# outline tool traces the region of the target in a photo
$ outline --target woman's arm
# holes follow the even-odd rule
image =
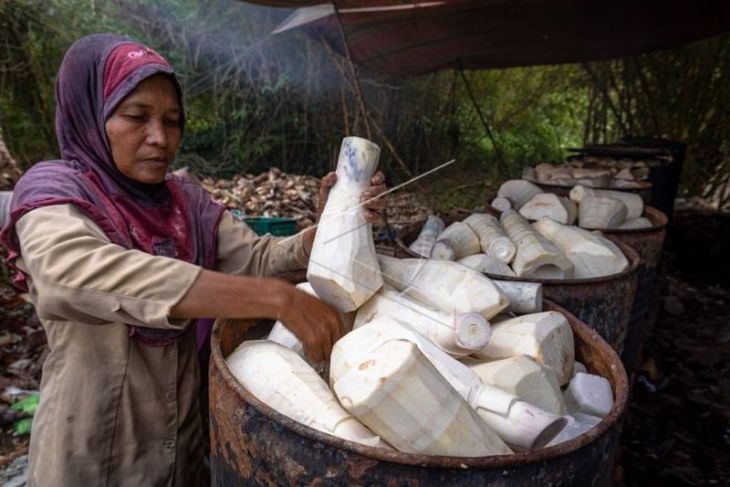
[[[183,298],[170,311],[171,318],[185,318],[207,316],[226,318],[263,318],[278,319],[301,340],[310,357],[318,362],[328,359],[333,345],[344,333],[339,313],[329,305],[297,289],[285,281],[279,279],[233,276],[211,271],[203,270]]]
[[[15,226],[23,253],[17,263],[30,277],[30,294],[40,318],[68,320],[86,324],[122,323],[155,328],[180,329],[188,325],[186,318],[209,317],[281,319],[303,342],[312,357],[318,360],[327,357],[333,343],[342,334],[339,316],[333,308],[279,279],[230,276],[202,269],[186,262],[125,249],[111,242],[97,225],[72,205],[56,205],[33,210],[21,218]]]

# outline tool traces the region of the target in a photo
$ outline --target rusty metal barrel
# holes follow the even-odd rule
[[[545,308],[565,313],[573,329],[576,346],[576,356],[590,371],[606,377],[612,385],[615,403],[609,415],[598,425],[587,433],[565,443],[531,452],[502,456],[466,458],[408,454],[366,446],[321,433],[284,416],[260,401],[240,385],[227,368],[225,358],[244,340],[265,337],[272,324],[265,322],[219,320],[214,328],[210,374],[210,413],[211,443],[210,462],[213,486],[246,486],[307,485],[330,486],[353,485],[423,486],[430,485],[459,486],[508,485],[562,485],[566,486],[611,485],[615,453],[619,442],[622,416],[628,400],[628,381],[619,357],[598,334],[559,306],[546,301]]]
[[[543,296],[554,301],[572,313],[579,319],[598,332],[619,354],[623,353],[624,346],[631,317],[631,312],[637,285],[637,272],[641,261],[637,252],[627,245],[612,237],[608,236],[623,252],[630,264],[626,270],[609,276],[579,279],[547,279],[501,276],[493,274],[486,274],[489,278],[507,281],[538,282],[543,284]]]
[[[626,325],[626,336],[622,351],[622,359],[630,375],[637,365],[641,350],[651,327],[649,321],[649,306],[658,298],[656,284],[657,269],[661,258],[668,220],[666,215],[658,209],[645,205],[643,216],[650,220],[652,224],[652,228],[630,229],[605,229],[600,231],[613,241],[622,243],[630,247],[637,252],[640,260],[639,266],[636,272],[636,290],[630,313],[629,320]],[[587,322],[591,324],[591,318],[573,309],[571,305],[564,302],[565,306]],[[497,216],[501,214],[499,210],[486,203],[485,210]],[[553,296],[556,301],[561,302],[558,297]]]
[[[642,229],[610,229],[601,231],[614,241],[623,243],[634,249],[639,255],[641,262],[637,272],[637,285],[626,339],[622,355],[622,359],[629,374],[636,368],[642,349],[652,325],[649,321],[649,309],[659,298],[656,284],[657,278],[657,271],[662,254],[668,221],[667,216],[658,209],[651,207],[645,207],[644,216],[651,221],[653,227]]]

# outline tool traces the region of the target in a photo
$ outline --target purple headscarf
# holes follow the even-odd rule
[[[19,256],[20,248],[14,225],[24,214],[39,207],[62,204],[73,204],[95,222],[113,242],[127,249],[137,249],[150,254],[175,258],[207,268],[215,266],[217,225],[224,208],[212,201],[209,195],[196,184],[170,175],[161,184],[144,184],[128,178],[115,167],[104,124],[120,102],[144,80],[158,73],[168,74],[176,88],[181,109],[181,127],[185,127],[181,91],[172,69],[166,61],[154,51],[127,38],[111,34],[94,34],[78,40],[67,52],[60,67],[56,87],[56,129],[62,160],[43,161],[33,166],[16,184],[10,220],[3,229],[0,238],[9,251],[8,260],[10,264]],[[161,346],[178,341],[187,331],[162,330],[130,326],[130,335],[147,344]],[[24,276],[19,272],[15,283],[24,288]]]

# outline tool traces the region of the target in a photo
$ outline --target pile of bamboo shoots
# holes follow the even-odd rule
[[[617,246],[598,232],[593,232],[571,225],[573,218],[558,218],[570,214],[577,215],[580,209],[572,200],[543,192],[529,182],[515,179],[504,184],[493,204],[499,205],[502,199],[504,210],[499,219],[489,214],[475,213],[446,227],[438,217],[429,217],[410,249],[414,253],[428,259],[422,264],[427,268],[431,260],[454,261],[482,273],[529,279],[548,279],[593,278],[617,274],[629,268],[628,260]],[[531,211],[522,211],[541,196],[551,197],[531,207]],[[622,201],[611,199],[621,205],[625,206]]]
[[[491,205],[503,212],[512,209],[517,211],[528,220],[534,221],[546,218],[565,225],[577,224],[581,228],[595,230],[652,228],[652,222],[643,216],[645,207],[642,198],[637,194],[623,191],[596,189],[578,184],[570,190],[569,198],[550,193],[543,192],[539,187],[526,180],[511,180],[502,184]]]
[[[646,180],[649,174],[649,166],[645,161],[626,159],[618,159],[611,157],[591,155],[572,159],[564,164],[543,163],[536,166],[525,168],[522,175],[523,179],[535,182],[570,187],[578,184],[595,188],[637,188],[641,186],[640,182]]]
[[[399,259],[375,254],[370,225],[364,222],[357,195],[376,167],[379,149],[367,140],[352,137],[344,139],[338,163],[338,180],[329,197],[313,247],[308,273],[309,283],[300,287],[339,308],[349,332],[334,345],[325,381],[307,361],[305,347],[282,323],[276,323],[267,340],[246,341],[226,359],[230,370],[245,388],[278,412],[322,432],[367,445],[420,454],[475,457],[534,450],[574,438],[599,423],[614,407],[611,386],[604,378],[587,372],[574,358],[575,349],[571,327],[564,316],[554,311],[542,312],[541,284],[493,281],[479,271],[455,261],[431,259]],[[521,242],[513,242],[497,221],[476,214],[447,233],[449,239],[424,238],[434,249],[439,241],[450,243],[442,251],[454,258],[468,258],[468,252],[489,251],[505,260],[519,257]],[[437,235],[448,231],[432,218],[424,230]],[[459,230],[473,232],[472,225],[483,232],[470,239],[459,236]],[[491,236],[486,242],[479,239],[482,233]],[[538,243],[545,239],[534,231]]]

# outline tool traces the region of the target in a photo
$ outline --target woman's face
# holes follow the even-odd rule
[[[163,181],[181,141],[181,110],[178,103],[176,90],[171,80],[166,75],[155,75],[141,82],[117,107],[105,124],[106,133],[110,143],[114,162],[119,171],[131,179],[142,183],[155,184]]]

